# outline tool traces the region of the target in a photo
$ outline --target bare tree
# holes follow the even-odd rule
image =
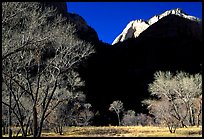
[[[171,133],[175,133],[176,130],[178,126],[179,122],[176,118],[172,116],[172,113],[174,113],[171,107],[171,103],[170,105],[169,101],[163,100],[149,100],[148,104],[149,103],[150,104],[148,108],[149,112],[156,117],[156,119],[160,125],[162,125],[167,126],[170,132]],[[147,104],[147,101],[146,102]]]
[[[148,126],[155,124],[154,120],[153,119],[153,118],[146,114],[142,113],[138,113],[136,116],[136,125],[140,125],[145,126],[150,125]]]
[[[23,2],[4,2],[2,5],[2,79],[6,89],[3,93],[12,95],[13,105],[3,100],[2,103],[10,109],[14,114],[16,116],[21,127],[23,136],[27,136],[27,129],[31,124],[33,127],[33,136],[38,138],[41,134],[43,123],[50,113],[63,102],[69,100],[69,93],[71,92],[66,86],[70,85],[68,77],[70,73],[78,64],[92,53],[94,52],[92,45],[81,40],[80,40],[74,35],[76,31],[73,25],[67,23],[65,18],[57,14],[53,8],[47,8],[43,9],[39,3]]]
[[[2,124],[1,122],[2,126],[2,136],[6,134],[8,134],[8,129],[7,131],[8,127],[7,129],[8,119],[8,110],[6,106],[4,105],[2,105],[2,110],[1,108],[2,112]]]
[[[109,109],[110,111],[114,111],[117,115],[119,124],[120,127],[121,124],[120,119],[120,115],[119,115],[123,110],[123,103],[119,100],[115,100],[117,101],[113,101],[112,105],[111,103]]]
[[[135,115],[135,111],[131,110],[126,111],[123,115],[122,122],[121,120],[122,125],[129,126],[133,126],[137,124],[136,116]]]
[[[91,106],[92,108],[91,104],[87,103],[86,103],[84,104],[83,104],[82,108],[79,112],[77,122],[78,125],[83,126],[88,126],[90,124],[90,120],[94,117],[94,114],[91,110]]]
[[[63,133],[63,128],[64,126],[68,126],[71,123],[69,122],[73,123],[78,120],[78,116],[75,116],[80,113],[78,110],[81,106],[80,102],[81,103],[85,101],[85,96],[82,91],[78,91],[79,88],[85,85],[84,83],[79,76],[79,74],[73,71],[71,72],[70,72],[68,77],[65,77],[70,79],[66,80],[70,83],[66,86],[69,91],[69,92],[67,95],[69,96],[69,100],[66,101],[61,103],[57,108],[53,110],[51,114],[47,117],[45,127],[47,127],[48,130],[53,128],[55,133],[59,133],[61,136]],[[79,104],[79,106],[75,105],[73,104]],[[74,114],[74,112],[77,112],[77,114]]]
[[[201,124],[202,124],[202,93],[200,96],[193,101],[193,107],[195,110],[195,116],[196,118],[195,117],[196,121],[195,119],[197,127]]]
[[[178,73],[174,76],[169,72],[158,72],[156,73],[155,74],[155,81],[151,84],[149,86],[149,90],[151,93],[151,95],[155,96],[159,99],[157,100],[146,100],[142,103],[148,104],[150,112],[154,114],[157,118],[161,118],[166,121],[167,124],[170,125],[174,126],[178,125],[177,122],[179,122],[181,127],[188,127],[185,125],[195,125],[194,120],[195,122],[195,108],[193,105],[194,100],[199,97],[202,93],[201,86],[202,82],[201,81],[201,76],[200,74],[192,75],[182,72]]]
[[[187,117],[189,125],[194,126],[195,124],[195,108],[193,104],[194,100],[198,98],[202,93],[201,85],[202,83],[201,75],[199,74],[194,75],[190,75],[186,73],[180,72],[174,77],[175,87],[174,85],[174,90],[176,94],[176,96],[185,106],[186,110],[188,113]]]

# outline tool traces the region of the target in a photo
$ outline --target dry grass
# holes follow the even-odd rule
[[[42,135],[42,137],[202,137],[202,126],[198,127],[178,128],[176,131],[176,133],[170,133],[167,127],[143,126],[109,126],[99,127],[91,126],[89,127],[65,127],[64,130],[64,134],[62,135],[57,134],[50,132],[52,133],[47,133],[43,132]],[[8,137],[8,135],[4,135],[4,137]]]
[[[139,126],[114,126],[96,127],[93,126],[89,127],[68,127],[64,129],[64,133],[63,135],[59,135],[54,133],[43,133],[42,136],[47,137],[72,137],[202,137],[202,127],[194,127],[182,128],[178,128],[176,131],[176,133],[170,133],[167,127],[162,127],[144,126],[145,127]]]

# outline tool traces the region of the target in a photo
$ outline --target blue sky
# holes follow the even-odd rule
[[[178,8],[180,8],[185,12],[190,15],[196,16],[197,17],[201,19],[202,17],[202,2],[67,2],[68,10],[68,12],[73,13],[79,14],[81,16],[85,19],[88,25],[95,29],[98,34],[100,40],[107,43],[111,44],[117,36],[121,33],[128,23],[132,20],[141,19],[146,20],[150,18],[155,15],[158,15],[162,13],[167,10]]]

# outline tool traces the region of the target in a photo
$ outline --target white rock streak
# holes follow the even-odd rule
[[[184,13],[181,9],[177,8],[175,9],[166,11],[163,13],[162,14],[153,16],[153,17],[146,21],[139,19],[141,20],[135,20],[130,22],[118,37],[113,41],[112,45],[116,43],[121,42],[129,38],[135,38],[139,36],[140,34],[141,33],[148,28],[148,27],[157,22],[162,18],[164,17],[172,14],[177,15],[184,18],[195,21],[200,21],[200,19],[196,17],[188,15],[189,14]]]

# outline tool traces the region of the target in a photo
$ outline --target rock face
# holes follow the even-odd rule
[[[72,13],[68,13],[67,7],[65,2],[41,2],[43,6],[49,7],[53,7],[57,9],[57,12],[61,14],[68,19],[66,20],[68,21],[76,25],[77,26],[75,26],[77,30],[77,34],[80,39],[87,41],[94,44],[98,42],[99,40],[98,36],[95,30],[86,23],[86,22],[80,15]]]
[[[77,32],[77,36],[78,35],[80,39],[90,42],[94,44],[98,42],[99,40],[97,33],[92,27],[88,26],[88,24],[86,22],[80,15],[72,13],[68,13],[67,17],[69,21],[76,25]]]
[[[150,20],[145,21],[140,19],[141,20],[135,20],[130,22],[119,36],[113,41],[112,45],[116,43],[121,42],[129,38],[135,38],[139,36],[140,34],[141,33],[148,28],[148,27],[157,22],[164,17],[168,16],[169,15],[175,15],[194,21],[198,21],[198,22],[201,20],[193,16],[191,16],[182,11],[181,9],[177,8],[178,9],[169,10],[159,15],[156,15],[149,19]]]
[[[118,42],[121,42],[129,38],[131,38],[135,37],[135,38],[139,36],[139,34],[149,27],[149,25],[146,21],[142,20],[134,20],[136,21],[131,21],[126,27],[120,35],[116,38],[112,44],[112,45]]]

